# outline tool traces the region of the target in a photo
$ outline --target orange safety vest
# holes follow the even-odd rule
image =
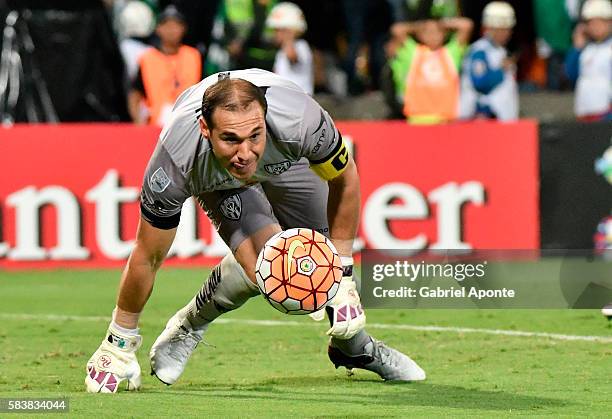
[[[184,45],[179,48],[177,54],[167,55],[155,48],[148,49],[140,58],[140,67],[145,93],[146,104],[150,115],[149,123],[163,125],[163,112],[171,107],[177,98],[184,90],[200,81],[202,73],[201,55],[197,49]]]
[[[433,50],[423,45],[418,45],[416,49],[410,70],[407,76],[404,97],[404,105],[403,112],[412,123],[438,123],[453,120],[458,117],[459,99],[459,74],[445,47]]]

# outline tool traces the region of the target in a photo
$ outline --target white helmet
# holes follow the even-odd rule
[[[581,14],[582,19],[587,20],[597,18],[608,19],[612,19],[612,5],[609,0],[588,0],[584,3]]]
[[[288,2],[281,2],[272,8],[266,22],[267,26],[273,29],[292,29],[302,33],[306,31],[307,25],[303,14],[300,8],[295,4]]]
[[[120,13],[119,20],[120,32],[126,37],[138,37],[143,38],[148,36],[154,31],[155,21],[151,8],[141,1],[129,1]]]
[[[482,25],[486,27],[492,28],[509,29],[515,26],[516,22],[514,10],[510,4],[500,1],[494,1],[488,4],[487,4],[483,11]]]

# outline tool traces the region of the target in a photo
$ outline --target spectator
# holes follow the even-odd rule
[[[563,87],[567,87],[568,83],[564,76],[563,65],[565,57],[571,46],[573,22],[570,16],[572,13],[569,9],[575,0],[564,0],[562,5],[558,0],[534,0],[533,4],[534,10],[534,16],[538,50],[538,56],[546,61],[546,88],[553,90],[559,90]]]
[[[405,30],[405,23],[409,21],[416,21],[428,18],[432,16],[436,16],[440,18],[447,17],[453,17],[457,15],[457,5],[455,0],[437,1],[434,7],[434,0],[421,0],[417,2],[406,0],[386,0],[391,9],[392,24],[389,30],[389,39],[385,46],[387,60],[381,71],[380,86],[386,104],[387,104],[389,111],[387,119],[404,119],[403,107],[396,95],[393,74],[390,64],[390,60],[396,55],[397,51],[406,41],[408,34]]]
[[[457,16],[457,5],[455,0],[420,0],[416,1],[404,0],[386,0],[391,9],[392,24],[389,29],[390,35],[390,47],[392,51],[403,45],[407,38],[408,34],[405,27],[406,22],[424,20],[431,18],[448,18]]]
[[[403,24],[400,30],[407,34],[406,41],[398,50],[390,64],[398,100],[403,101],[403,112],[410,123],[427,124],[450,121],[457,118],[459,105],[459,70],[462,58],[468,44],[473,24],[469,18],[447,18],[445,19],[433,19]],[[454,31],[446,43],[447,31]],[[410,35],[416,35],[416,40]]]
[[[278,74],[294,82],[310,95],[314,93],[313,67],[312,52],[307,42],[300,38],[306,30],[307,26],[302,12],[298,6],[292,3],[287,2],[283,2],[276,5],[271,11],[267,19],[267,26],[274,30],[274,38],[276,43],[280,48],[276,55],[273,71]]]
[[[378,88],[381,70],[385,62],[384,45],[387,39],[391,20],[391,7],[386,1],[376,0],[341,0],[345,19],[347,48],[343,64],[343,68],[347,76],[349,94],[356,95],[364,92],[367,87]],[[367,68],[363,73],[369,74],[369,82],[363,77],[358,74],[358,57],[363,47],[367,43]]]
[[[206,67],[206,74],[227,70],[252,68],[254,67],[272,71],[277,49],[274,44],[271,31],[267,31],[265,23],[268,15],[272,8],[276,4],[276,0],[223,0],[218,15],[213,26],[213,40],[209,49]]]
[[[518,87],[516,81],[516,67],[514,58],[508,57],[506,46],[512,35],[512,30],[516,22],[514,10],[510,4],[499,1],[495,1],[488,4],[483,11],[483,26],[484,36],[477,41],[471,46],[463,64],[463,71],[461,79],[461,100],[460,113],[462,118],[480,118],[506,120],[513,120],[518,118]]]
[[[151,46],[146,43],[146,39],[151,35],[154,29],[154,17],[151,8],[141,1],[129,1],[121,11],[119,15],[119,28],[122,39],[119,46],[126,66],[127,77],[130,84],[134,81],[138,72],[139,62],[141,55]]]
[[[172,0],[172,2],[182,14],[186,17],[187,31],[184,38],[184,43],[197,48],[202,53],[208,50],[211,40],[212,28],[221,0]]]
[[[141,56],[138,73],[128,98],[128,104],[131,116],[134,122],[143,124],[147,122],[161,126],[165,123],[175,100],[185,89],[199,81],[202,77],[201,64],[201,55],[196,49],[182,44],[182,40],[186,30],[185,17],[171,4],[159,15],[156,33],[159,38],[159,48],[150,48]],[[147,112],[143,112],[142,103],[145,104]]]
[[[574,109],[578,118],[585,121],[612,121],[611,101],[612,95],[612,39],[611,35],[612,12],[612,5],[609,0],[587,0],[583,6],[581,16],[584,23],[580,23],[575,29],[573,36],[573,48],[568,55],[566,61],[566,69],[570,80],[577,81],[576,86]]]
[[[313,51],[313,62],[315,93],[330,93],[342,97],[346,95],[347,89],[346,75],[339,67],[339,56],[338,51],[341,44],[338,42],[340,33],[344,32],[343,22],[338,19],[342,12],[342,5],[340,0],[292,0],[303,12],[307,23],[308,29],[304,37]]]

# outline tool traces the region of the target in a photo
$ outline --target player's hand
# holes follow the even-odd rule
[[[331,326],[326,334],[339,339],[348,339],[352,337],[365,327],[366,321],[366,317],[363,309],[361,305],[359,295],[356,289],[356,284],[351,277],[343,277],[341,281],[339,289],[336,295],[328,304],[325,309],[329,317]]]
[[[141,335],[131,336],[123,335],[115,330],[111,326],[108,331],[104,340],[98,349],[87,362],[85,383],[87,392],[94,393],[116,393],[119,389],[136,390],[140,387],[141,379],[141,372],[139,364],[136,357],[136,351],[140,347],[142,340]]]

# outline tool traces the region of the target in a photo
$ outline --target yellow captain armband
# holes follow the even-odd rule
[[[328,181],[333,179],[342,174],[348,165],[350,159],[348,150],[341,138],[339,143],[330,155],[323,159],[314,161],[310,161],[310,167],[321,179]]]

